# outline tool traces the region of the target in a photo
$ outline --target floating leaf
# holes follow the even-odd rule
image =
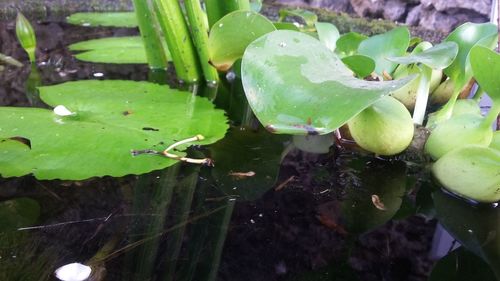
[[[238,196],[240,200],[256,200],[274,186],[279,169],[284,143],[289,137],[273,135],[264,130],[256,131],[235,129],[228,132],[228,136],[222,140],[214,144],[209,147],[210,157],[214,160],[216,164],[212,171],[218,186],[225,194]]]
[[[389,57],[388,60],[392,61],[399,64],[410,64],[421,63],[426,65],[434,69],[443,69],[447,67],[452,63],[456,56],[458,52],[458,45],[454,42],[445,42],[417,53],[413,53],[409,56],[395,57]]]
[[[319,40],[329,49],[333,52],[334,51],[335,51],[336,46],[336,42],[340,36],[340,34],[338,30],[335,25],[325,22],[316,22],[315,25]]]
[[[318,18],[316,14],[310,11],[302,9],[281,9],[279,12],[280,21],[283,21],[285,18],[290,16],[295,17],[302,19],[307,26],[312,26],[317,22]]]
[[[339,38],[336,42],[336,53],[340,55],[342,57],[346,56],[350,56],[356,54],[359,46],[361,42],[368,38],[367,36],[359,33],[353,32],[348,32],[339,37]]]
[[[412,77],[397,81],[379,82],[371,82],[358,79],[352,76],[352,72],[345,66],[338,57],[313,37],[299,32],[280,30],[264,35],[250,44],[244,55],[242,63],[242,80],[246,96],[253,111],[264,126],[271,132],[293,134],[326,134],[338,128],[348,120],[383,96],[411,81]]]
[[[239,10],[231,13],[225,16],[215,23],[210,32],[208,46],[211,63],[218,69],[224,71],[228,70],[237,58],[241,58],[245,50],[250,43],[259,37],[276,29],[271,21],[259,14],[251,11],[247,11]]]
[[[124,64],[128,63],[133,64],[143,64],[147,63],[146,53],[142,39],[138,36],[129,36],[125,37],[116,37],[96,39],[70,44],[69,49],[73,51],[85,51],[75,55],[77,59],[90,62],[103,63],[113,63]],[[171,54],[167,54],[169,60]]]
[[[359,44],[358,51],[359,54],[365,55],[373,59],[376,64],[375,72],[382,76],[384,70],[389,74],[393,72],[397,65],[397,63],[392,62],[387,59],[388,57],[403,56],[408,48],[410,40],[410,34],[407,27],[399,27],[382,34],[376,35],[364,40]]]
[[[375,67],[375,62],[370,58],[366,56],[362,55],[350,55],[352,56],[347,56],[342,58],[342,62],[350,69],[355,73],[357,77],[363,78],[370,75],[374,71]]]
[[[0,232],[12,231],[16,230],[21,227],[33,226],[31,225],[36,222],[40,214],[40,206],[37,201],[29,198],[17,198],[13,199],[0,202]]]
[[[86,13],[77,13],[70,15],[67,19],[68,23],[79,25],[96,27],[97,26],[122,27],[137,27],[138,23],[134,12],[119,12],[99,13],[90,12]]]
[[[152,83],[114,80],[102,81],[87,80],[66,83],[39,88],[42,100],[50,106],[64,105],[69,111],[76,114],[69,116],[57,116],[52,110],[37,108],[0,107],[0,119],[4,121],[0,126],[0,155],[0,173],[5,177],[19,176],[32,173],[39,179],[83,179],[95,176],[121,176],[129,174],[140,174],[170,166],[177,162],[158,155],[140,155],[133,157],[130,152],[134,150],[154,149],[161,151],[174,142],[200,134],[206,138],[198,144],[206,144],[214,142],[223,137],[227,128],[226,119],[223,112],[215,109],[208,100]],[[24,142],[16,140],[21,137]]]
[[[442,157],[434,164],[432,169],[433,173],[443,186],[455,193],[461,196],[481,202],[495,202],[500,201],[500,151],[488,147],[476,145],[469,145],[458,149],[453,150]]]
[[[466,23],[456,28],[448,37],[444,40],[457,43],[459,48],[456,58],[451,65],[447,67],[443,72],[461,87],[467,83],[472,77],[472,72],[469,60],[469,53],[473,46],[478,44],[487,47],[492,48],[496,45],[498,33],[496,25],[489,23],[475,24],[477,23]]]

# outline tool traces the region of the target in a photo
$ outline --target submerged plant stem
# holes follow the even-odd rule
[[[134,8],[140,32],[144,45],[149,66],[153,69],[166,69],[168,65],[166,54],[159,35],[160,31],[157,27],[154,16],[148,0],[133,0]]]
[[[199,0],[185,0],[184,3],[187,15],[194,44],[198,54],[200,61],[203,73],[208,84],[211,85],[215,85],[219,79],[217,70],[213,66],[209,64],[208,35],[208,31],[205,26],[205,15],[201,7]]]
[[[170,52],[172,56],[173,63],[175,67],[176,73],[180,80],[190,83],[196,83],[199,79],[199,73],[197,57],[182,10],[178,1],[174,0],[153,0],[154,6],[160,25],[162,29]]]

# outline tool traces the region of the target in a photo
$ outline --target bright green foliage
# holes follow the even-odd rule
[[[218,69],[224,71],[228,70],[236,60],[242,57],[245,50],[250,43],[261,36],[272,31],[276,30],[273,24],[265,17],[257,13],[250,11],[235,11],[225,16],[215,23],[210,32],[208,44],[210,60],[212,64]]]
[[[375,67],[375,62],[369,57],[362,55],[350,55],[352,56],[347,56],[342,58],[342,62],[350,69],[355,73],[357,77],[362,78],[369,76],[374,71]]]
[[[496,131],[493,133],[493,137],[492,140],[490,144],[490,148],[500,151],[500,131]]]
[[[376,35],[364,40],[359,44],[358,51],[359,54],[365,55],[373,59],[376,64],[375,72],[380,75],[385,71],[390,74],[397,67],[397,63],[392,62],[387,59],[388,57],[403,56],[408,48],[410,40],[410,34],[407,27],[399,27],[382,34]]]
[[[316,39],[303,33],[285,30],[278,30],[263,36],[251,43],[245,52],[242,63],[242,81],[248,101],[257,117],[268,130],[278,133],[295,134],[325,134],[331,132],[347,122],[351,118],[384,96],[408,83],[412,77],[403,80],[383,82],[371,82],[358,79],[353,76],[351,71],[344,65],[340,59]]]
[[[340,36],[336,42],[336,48],[335,52],[341,57],[350,56],[356,54],[359,46],[361,42],[368,38],[368,37],[362,34],[354,32],[350,32],[344,34]]]
[[[407,56],[397,57],[389,57],[388,60],[392,61],[399,64],[410,64],[421,63],[426,65],[434,69],[443,69],[447,67],[452,63],[456,56],[458,52],[458,45],[454,42],[445,42],[429,48],[417,53],[413,52],[413,53]]]
[[[467,145],[446,154],[435,163],[432,168],[433,173],[442,185],[453,192],[461,196],[481,202],[495,202],[500,201],[500,151],[485,146],[475,145]]]
[[[19,12],[16,19],[16,35],[20,43],[23,48],[28,54],[30,62],[35,62],[36,39],[34,30],[29,21]]]
[[[98,63],[135,64],[143,64],[147,63],[146,53],[142,39],[138,36],[131,36],[127,37],[115,37],[96,39],[70,44],[69,49],[73,51],[84,51],[74,55],[77,59],[85,61]],[[167,54],[168,59],[170,60],[170,54]]]
[[[223,112],[215,109],[208,100],[152,83],[114,80],[102,81],[88,80],[67,83],[39,88],[41,99],[51,107],[62,105],[74,114],[66,116],[56,115],[52,110],[39,108],[18,108],[6,107],[0,108],[0,119],[4,121],[0,126],[0,153],[0,174],[5,177],[20,176],[32,173],[38,179],[71,179],[76,180],[99,176],[121,176],[129,174],[140,174],[170,166],[177,161],[156,155],[144,155],[132,156],[131,150],[153,149],[160,151],[176,141],[200,134],[206,138],[198,144],[206,144],[214,142],[223,137],[227,128],[226,119]],[[29,141],[29,145],[12,138],[21,137]]]
[[[68,23],[85,26],[90,26],[94,27],[98,26],[121,27],[130,27],[128,28],[137,27],[138,23],[134,12],[119,12],[99,13],[90,12],[86,13],[77,13],[70,15],[67,19]]]
[[[405,106],[393,97],[388,96],[382,98],[351,119],[348,123],[350,132],[357,144],[368,151],[381,155],[393,155],[401,152],[408,147],[413,138],[414,130],[413,122],[409,113]]]
[[[340,34],[337,28],[333,24],[325,22],[316,22],[315,24],[317,35],[318,33],[318,39],[329,49],[333,52],[334,51],[335,51],[336,46],[336,42],[340,36]]]

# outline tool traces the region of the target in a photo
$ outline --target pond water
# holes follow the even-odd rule
[[[190,148],[189,155],[215,158],[215,167],[178,164],[164,170],[138,176],[96,178],[83,181],[40,181],[31,176],[16,178],[0,178],[0,280],[57,280],[54,274],[58,267],[76,262],[90,266],[92,270],[91,280],[428,280],[434,267],[444,255],[450,260],[438,267],[430,280],[444,280],[443,276],[485,275],[476,280],[494,280],[487,264],[464,250],[451,252],[462,244],[495,267],[499,265],[499,210],[486,206],[473,206],[442,192],[432,181],[428,166],[417,157],[406,155],[391,159],[380,159],[365,155],[353,146],[334,144],[321,153],[313,153],[308,150],[319,142],[334,143],[333,135],[322,139],[300,138],[269,134],[251,114],[240,85],[236,82],[221,85],[214,103],[228,113],[231,127],[224,139],[213,145]],[[160,81],[178,87],[171,69],[164,73],[149,73],[147,66],[84,63],[75,59],[67,48],[68,44],[92,38],[138,34],[135,29],[78,27],[59,22],[45,21],[34,24],[38,40],[37,69],[8,67],[0,73],[0,106],[45,106],[37,100],[35,86],[56,84],[66,81],[88,79],[119,79]],[[13,22],[0,22],[0,52],[27,62],[27,57],[16,41]]]

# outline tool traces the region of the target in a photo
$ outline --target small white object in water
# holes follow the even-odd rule
[[[78,263],[71,263],[58,268],[55,272],[56,277],[60,280],[65,281],[83,281],[89,278],[89,277],[91,273],[91,268],[88,266]]]
[[[59,116],[68,116],[76,114],[74,113],[69,110],[63,105],[57,105],[53,110],[54,113]]]
[[[98,72],[97,72],[92,75],[95,77],[103,77],[104,75],[104,73]]]

